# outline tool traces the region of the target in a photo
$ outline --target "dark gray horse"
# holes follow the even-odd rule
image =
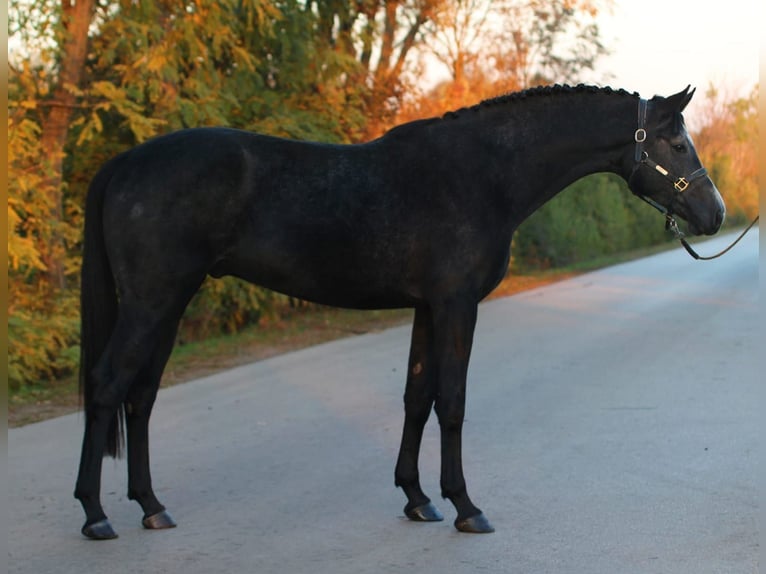
[[[457,509],[456,529],[468,532],[491,532],[493,527],[468,496],[460,457],[467,373],[478,304],[506,274],[512,234],[528,216],[573,181],[593,172],[614,172],[626,179],[634,193],[687,220],[691,233],[715,234],[722,222],[725,209],[718,191],[701,166],[680,114],[693,95],[687,89],[670,97],[645,100],[621,90],[554,86],[506,95],[445,116],[401,125],[373,142],[357,145],[334,145],[293,141],[224,128],[190,129],[159,137],[110,160],[94,178],[87,198],[82,286],[82,340],[81,381],[86,412],[85,436],[75,494],[87,513],[83,534],[96,540],[116,537],[100,503],[101,460],[105,454],[118,455],[123,427],[127,430],[128,496],[142,506],[146,528],[166,528],[176,525],[152,491],[148,450],[148,421],[182,313],[206,276],[232,275],[292,296],[330,305],[362,309],[415,308],[415,314],[405,395],[405,423],[394,480],[407,496],[406,515],[416,521],[443,519],[419,485],[418,457],[423,429],[433,407],[440,421],[442,448],[441,489]]]

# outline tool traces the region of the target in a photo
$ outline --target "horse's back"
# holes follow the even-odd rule
[[[381,276],[380,268],[402,258],[396,237],[403,206],[397,198],[384,196],[390,188],[382,179],[384,173],[370,146],[321,144],[295,141],[224,128],[202,128],[174,132],[137,146],[119,158],[104,197],[104,235],[118,282],[127,283],[150,268],[159,281],[164,274],[178,282],[178,275],[231,274],[292,295],[339,304],[353,293],[361,294],[353,306],[396,306],[407,303],[398,294],[390,301],[382,301],[380,293],[397,291],[389,284],[377,289],[369,283]]]

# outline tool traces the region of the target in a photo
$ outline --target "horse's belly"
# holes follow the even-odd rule
[[[390,265],[361,264],[345,257],[342,253],[330,251],[310,257],[272,253],[267,255],[250,252],[247,256],[229,260],[213,269],[210,274],[214,276],[232,275],[257,285],[294,297],[325,305],[359,309],[377,309],[411,307],[418,301],[416,290],[409,283],[404,273]]]

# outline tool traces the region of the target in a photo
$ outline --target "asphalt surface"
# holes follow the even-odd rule
[[[763,345],[758,320],[758,230],[716,262],[694,262],[680,249],[482,305],[471,364],[463,453],[470,494],[496,527],[495,534],[469,535],[453,530],[454,509],[439,497],[439,451],[436,418],[430,418],[420,461],[424,488],[446,516],[443,523],[415,524],[403,518],[404,495],[392,483],[403,418],[402,399],[410,328],[397,328],[347,339],[284,355],[162,391],[152,421],[154,483],[159,496],[180,525],[172,531],[144,531],[138,505],[126,499],[126,462],[104,461],[103,504],[121,538],[103,543],[86,540],[78,533],[84,516],[72,496],[82,431],[82,416],[72,415],[9,431],[10,573],[289,573],[483,572],[587,574],[733,574],[757,572],[758,541],[756,477]],[[732,236],[724,236],[698,246],[706,254],[723,246]]]

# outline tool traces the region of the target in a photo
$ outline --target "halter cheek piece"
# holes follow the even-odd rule
[[[638,127],[634,133],[635,149],[634,157],[635,163],[629,179],[629,186],[635,175],[642,166],[646,166],[658,172],[673,184],[673,201],[688,188],[691,183],[707,175],[707,170],[702,166],[687,177],[683,176],[677,177],[661,165],[652,160],[644,149],[644,143],[648,137],[645,127],[648,102],[642,97],[639,101],[638,114]],[[675,222],[672,218],[672,211],[643,194],[635,194],[666,216],[667,222],[666,227],[671,228],[675,233],[677,229]]]

